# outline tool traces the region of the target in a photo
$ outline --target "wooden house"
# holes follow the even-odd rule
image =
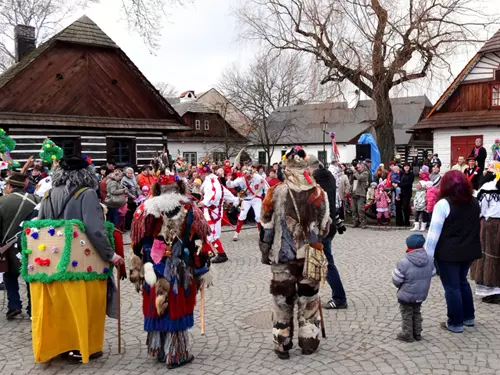
[[[491,157],[491,146],[496,138],[500,138],[500,29],[477,53],[469,62],[432,108],[425,118],[413,127],[414,134],[433,133],[433,149],[439,156],[445,168],[455,164],[459,156],[467,157],[471,152],[477,138],[483,139],[483,143],[488,152],[488,157]]]
[[[164,146],[170,133],[189,130],[178,114],[119,47],[90,19],[84,16],[36,48],[34,27],[18,25],[15,32],[17,63],[0,76],[0,125],[18,142],[12,156],[22,162],[32,155],[37,155],[45,137],[50,137],[69,154],[81,154],[90,156],[97,166],[112,158],[118,165],[141,165],[149,162],[154,154]]]

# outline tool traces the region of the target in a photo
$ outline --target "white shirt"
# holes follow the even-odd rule
[[[233,181],[227,181],[227,188],[239,188],[245,192],[245,199],[251,199],[257,197],[263,197],[267,190],[267,184],[264,178],[262,178],[259,174],[255,173],[252,178],[248,180],[244,177],[240,177]]]
[[[484,184],[478,192],[478,200],[480,205],[481,211],[481,217],[484,217],[485,219],[494,218],[500,218],[500,191],[498,191],[496,186],[497,182],[496,180],[489,182]]]

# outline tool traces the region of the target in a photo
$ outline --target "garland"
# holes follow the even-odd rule
[[[68,220],[64,220],[42,219],[44,220],[24,221],[21,239],[22,254],[21,257],[21,275],[27,283],[35,282],[48,283],[66,281],[82,281],[105,280],[113,274],[113,267],[111,264],[107,272],[99,273],[95,271],[87,272],[76,272],[68,271],[67,269],[71,261],[71,253],[73,238],[73,225],[77,225],[82,232],[85,233],[85,228],[82,222],[76,219]],[[57,228],[64,227],[64,231],[65,241],[60,260],[57,266],[58,272],[51,275],[44,273],[40,273],[32,275],[28,273],[27,235],[25,230],[29,228],[35,228],[40,229],[49,227]],[[114,240],[113,235],[114,227],[112,223],[105,222],[106,231],[111,244],[114,248]]]
[[[43,161],[44,162],[48,164],[52,164],[55,161],[59,161],[63,156],[63,150],[58,146],[51,140],[48,137],[43,143],[40,152],[40,157]]]

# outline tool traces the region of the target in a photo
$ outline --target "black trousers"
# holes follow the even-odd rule
[[[131,225],[133,217],[134,214],[137,207],[137,205],[134,200],[129,198],[127,205],[128,210],[125,219],[125,230],[127,230],[127,231],[131,229]]]
[[[400,200],[396,202],[396,226],[410,226],[410,204],[412,192],[411,191],[401,191]]]

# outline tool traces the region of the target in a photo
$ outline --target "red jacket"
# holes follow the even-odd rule
[[[115,248],[115,253],[125,259],[124,254],[124,250],[123,237],[121,233],[116,229],[115,229],[113,233]],[[124,264],[123,264],[121,265],[120,266],[120,271],[121,275],[126,275],[126,269]]]
[[[431,187],[426,189],[426,197],[427,211],[428,213],[432,213],[435,205],[437,202],[438,195],[439,191],[436,187]]]

